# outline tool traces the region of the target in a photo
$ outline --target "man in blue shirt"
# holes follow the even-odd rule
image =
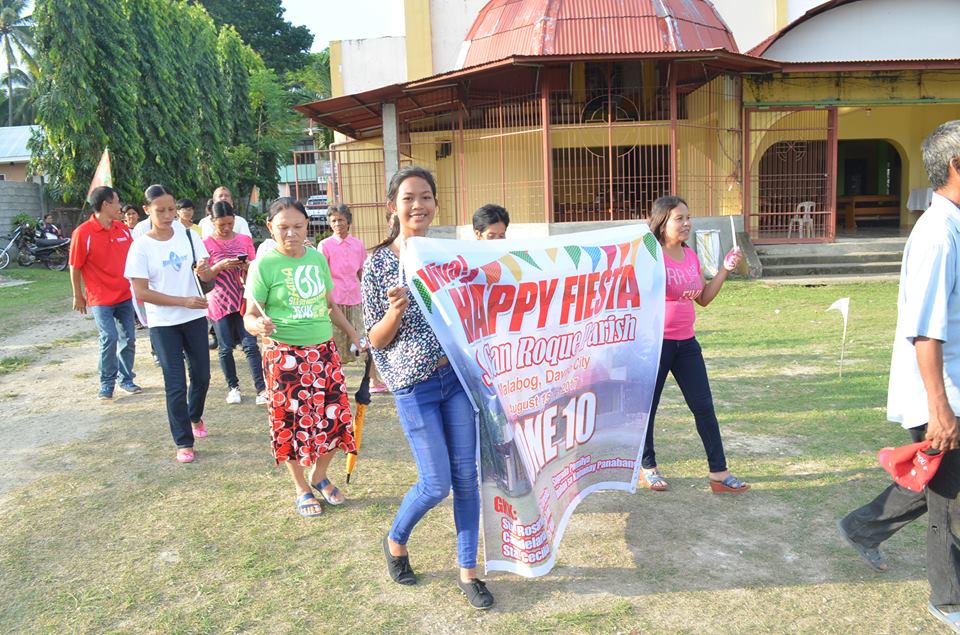
[[[898,318],[892,358],[888,397],[888,418],[913,431],[926,427],[926,436],[932,447],[945,452],[940,467],[923,494],[910,496],[891,487],[876,500],[886,499],[888,513],[892,502],[898,502],[907,516],[889,534],[927,510],[928,514],[927,551],[928,580],[931,588],[929,611],[960,634],[960,453],[958,441],[957,415],[960,411],[960,207],[960,121],[950,121],[939,126],[922,144],[923,162],[935,193],[931,204],[912,230],[903,255],[898,301]],[[861,520],[857,514],[869,506],[852,513],[841,522],[841,531],[873,566],[870,556],[879,554],[875,547],[864,549],[863,537],[855,534]]]

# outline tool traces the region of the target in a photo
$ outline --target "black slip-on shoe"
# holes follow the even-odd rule
[[[888,570],[888,566],[883,556],[877,547],[868,547],[853,539],[848,532],[841,520],[838,524],[838,531],[841,536],[850,546],[854,548],[864,561],[873,569],[878,572],[884,572]]]
[[[475,578],[468,582],[464,582],[458,578],[458,586],[472,606],[477,609],[484,610],[488,609],[494,605],[494,598],[487,588],[483,581]]]
[[[395,582],[405,585],[411,585],[416,584],[417,578],[410,565],[408,556],[395,556],[390,553],[388,541],[388,537],[386,535],[383,540],[383,548],[389,575]]]

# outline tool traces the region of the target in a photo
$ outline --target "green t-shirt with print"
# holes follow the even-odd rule
[[[276,330],[270,337],[284,343],[300,346],[314,345],[329,341],[333,334],[327,301],[327,295],[334,287],[328,263],[323,255],[315,249],[307,248],[300,258],[287,257],[274,249],[252,263],[248,283],[250,292],[276,326]]]

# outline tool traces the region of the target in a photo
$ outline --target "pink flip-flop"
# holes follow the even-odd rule
[[[195,438],[203,438],[207,437],[209,433],[202,418],[198,424],[192,424],[193,434]]]
[[[189,463],[194,461],[195,457],[194,450],[187,448],[182,448],[177,450],[176,461],[180,463]]]

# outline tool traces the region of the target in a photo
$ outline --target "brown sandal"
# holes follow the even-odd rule
[[[711,489],[713,493],[743,493],[750,489],[750,485],[735,476],[731,474],[721,480],[709,479]]]

